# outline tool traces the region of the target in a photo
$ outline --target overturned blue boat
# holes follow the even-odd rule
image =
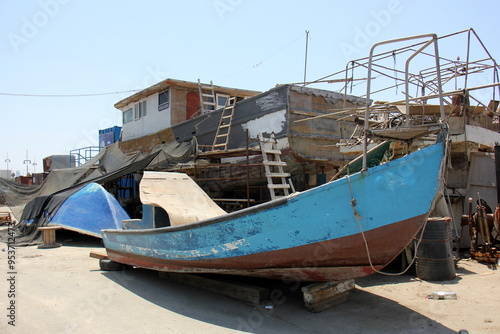
[[[113,196],[97,183],[91,183],[66,189],[47,196],[40,196],[29,202],[24,209],[22,218],[18,226],[18,241],[16,245],[21,246],[36,244],[41,242],[40,237],[39,227],[56,225],[60,226],[64,229],[99,238],[101,237],[100,230],[108,228],[121,228],[123,220],[129,219],[129,216]]]
[[[49,224],[62,226],[65,229],[100,238],[101,236],[100,232],[102,229],[115,228],[121,228],[123,220],[129,219],[129,216],[113,196],[106,191],[103,187],[96,183],[90,183],[70,196],[64,201],[55,214],[50,220]]]

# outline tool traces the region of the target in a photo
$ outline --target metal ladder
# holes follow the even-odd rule
[[[210,85],[203,85],[200,81],[200,79],[198,79],[198,86],[200,102],[200,114],[203,114],[207,112],[212,111],[216,109],[216,96],[214,90],[213,83],[214,82],[210,81]]]
[[[281,161],[281,151],[277,147],[277,142],[273,132],[269,138],[265,138],[263,134],[259,132],[259,138],[265,172],[272,201],[273,200],[279,198],[289,196],[289,189],[293,190],[293,186],[291,183],[287,183],[286,178],[290,177],[290,173],[285,173],[282,167],[286,166],[286,162]],[[277,194],[277,192],[281,192],[281,194]]]
[[[227,98],[224,108],[221,113],[221,116],[212,147],[212,151],[218,151],[227,150],[228,142],[231,128],[232,118],[233,117],[236,103],[236,96]]]

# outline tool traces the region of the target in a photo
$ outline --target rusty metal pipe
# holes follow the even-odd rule
[[[481,205],[481,200],[479,192],[477,193],[478,197],[478,204],[477,208],[478,222],[480,230],[481,235],[484,243],[487,248],[491,245],[491,241],[488,224],[485,206]]]
[[[365,106],[365,119],[368,120],[370,116],[370,96],[374,51],[376,47],[387,44],[407,41],[410,40],[424,38],[430,38],[430,40],[425,43],[425,48],[430,42],[434,42],[434,47],[436,59],[436,69],[438,72],[438,85],[441,85],[441,79],[439,71],[439,56],[437,42],[437,34],[424,34],[415,36],[393,39],[376,43],[371,47],[368,59],[367,91]],[[363,158],[362,171],[367,169],[367,154],[369,122],[365,123],[363,142]],[[441,108],[441,116],[444,117],[444,108],[442,104],[442,91],[440,87],[438,92]],[[413,57],[424,49],[421,50],[417,50],[409,60]],[[408,105],[409,101],[407,95],[405,101]],[[406,68],[406,78],[408,78],[407,73],[409,68]],[[408,91],[405,92],[406,96]]]

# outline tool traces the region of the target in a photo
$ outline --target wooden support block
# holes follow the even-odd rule
[[[166,272],[159,272],[159,276],[170,280],[212,292],[230,297],[235,299],[252,303],[258,305],[264,300],[269,299],[269,289],[233,281],[221,279],[214,279],[200,276],[193,274],[185,274]]]
[[[310,303],[305,302],[305,306],[307,310],[314,313],[318,313],[333,307],[342,303],[348,300],[348,298],[349,292],[347,291],[333,297],[328,298],[318,302]]]
[[[106,260],[108,259],[108,256],[105,254],[93,251],[91,251],[89,255],[89,257],[94,258],[101,260],[101,259]]]
[[[350,280],[329,282],[323,283],[315,283],[302,287],[303,296],[306,309],[312,312],[320,312],[337,305],[347,300],[348,298],[349,290],[354,289],[354,280]]]
[[[44,244],[43,245],[39,245],[38,248],[54,248],[62,246],[61,244],[55,242],[56,240],[56,233],[55,231],[62,228],[61,226],[47,226],[45,227],[39,227],[38,230],[42,231]]]

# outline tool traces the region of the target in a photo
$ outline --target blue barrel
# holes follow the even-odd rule
[[[417,250],[416,265],[416,275],[421,279],[429,281],[441,281],[454,279],[456,275],[453,257],[452,242],[452,220],[448,217],[443,218],[429,218],[422,236],[421,242]]]

